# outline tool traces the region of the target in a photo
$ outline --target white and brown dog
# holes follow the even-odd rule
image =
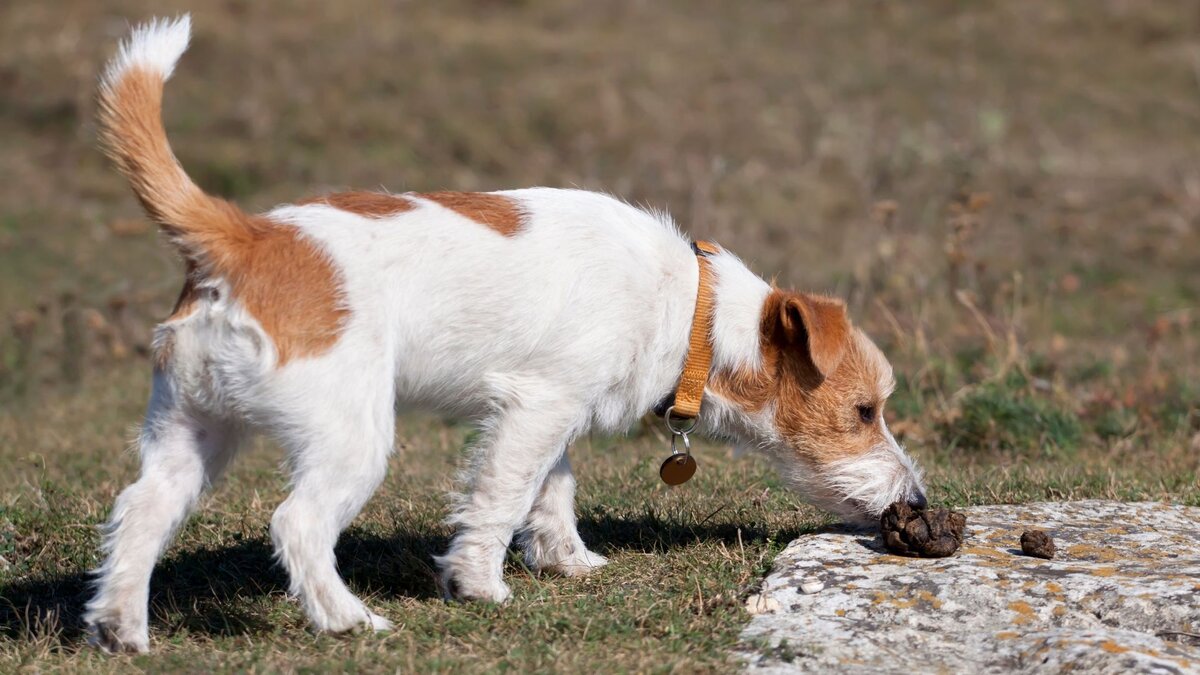
[[[218,479],[249,433],[267,432],[287,450],[294,488],[272,517],[270,534],[296,594],[316,629],[333,631],[390,626],[352,594],[335,569],[334,542],[381,482],[392,450],[396,406],[444,410],[476,420],[484,433],[475,451],[468,488],[450,517],[458,529],[449,551],[438,559],[446,586],[458,597],[502,602],[511,594],[501,575],[507,547],[517,532],[530,567],[580,575],[607,562],[587,549],[577,533],[567,445],[590,429],[623,430],[678,387],[701,291],[712,299],[702,317],[711,364],[705,368],[698,430],[760,448],[804,497],[849,519],[872,520],[893,500],[924,503],[920,473],[889,432],[881,411],[893,387],[892,368],[878,348],[850,323],[839,300],[773,288],[723,249],[699,259],[669,218],[594,192],[540,188],[487,193],[340,193],[303,201],[254,216],[197,188],[172,154],[161,121],[162,87],[189,42],[189,18],[147,23],[135,29],[108,67],[99,92],[103,141],[143,205],[187,263],[187,278],[174,312],[155,332],[153,390],[140,440],[141,474],[116,500],[103,547],[107,555],[85,616],[93,642],[108,650],[147,650],[147,601],[152,567],[205,489]]]

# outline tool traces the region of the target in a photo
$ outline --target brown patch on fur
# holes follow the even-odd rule
[[[282,366],[293,358],[321,354],[336,343],[349,311],[343,306],[340,275],[326,255],[295,228],[260,216],[248,216],[242,237],[210,253],[214,262],[213,270],[231,284],[233,296],[255,317],[274,343],[278,354],[278,365]]]
[[[193,313],[205,290],[197,288],[197,280],[207,276],[222,278],[230,285],[233,297],[256,319],[275,345],[279,367],[294,358],[317,355],[324,352],[337,341],[348,312],[342,305],[340,278],[332,264],[319,248],[294,228],[263,217],[245,215],[244,230],[239,237],[222,240],[222,245],[207,252],[208,269],[189,272],[169,321],[181,319]]]
[[[508,197],[489,193],[440,191],[427,193],[413,193],[413,196],[430,201],[483,225],[504,236],[515,236],[524,225],[524,215],[516,202]],[[381,218],[409,211],[417,207],[414,202],[402,196],[384,193],[351,191],[309,198],[296,202],[297,205],[324,204],[365,217]]]
[[[401,196],[378,192],[354,191],[349,191],[309,198],[299,201],[295,205],[325,204],[335,208],[369,218],[382,218],[409,211],[415,208],[413,202]]]
[[[775,419],[777,427],[799,452],[817,462],[822,463],[859,456],[887,441],[879,418],[866,425],[859,417],[857,407],[863,405],[875,406],[877,418],[882,413],[884,393],[879,390],[880,373],[887,365],[878,349],[860,332],[856,331],[847,346],[845,356],[838,368],[813,389],[806,389],[800,384],[800,378],[784,378],[785,384],[780,389]]]
[[[116,82],[107,82],[100,91],[100,127],[107,151],[128,179],[146,211],[180,250],[189,266],[189,278],[173,316],[192,308],[197,300],[194,281],[204,277],[220,277],[228,282],[236,299],[251,313],[274,342],[281,367],[293,358],[320,354],[337,341],[347,313],[342,303],[339,273],[320,248],[295,228],[263,217],[248,215],[232,203],[207,195],[191,181],[172,153],[161,121],[162,75],[136,66],[125,71]]]
[[[509,197],[490,193],[441,191],[429,193],[416,193],[415,196],[431,201],[490,228],[503,236],[512,237],[519,233],[524,224],[524,215],[518,203]]]
[[[890,369],[884,356],[864,334],[852,327],[839,300],[776,290],[767,297],[760,327],[761,369],[717,372],[709,382],[713,392],[748,412],[760,411],[774,402],[774,425],[794,449],[805,458],[819,464],[860,455],[885,440],[881,423],[864,424],[858,415],[857,405],[871,405],[881,412],[886,392],[879,390]],[[831,361],[837,364],[824,373],[815,362],[819,359],[828,368]],[[815,344],[820,355],[815,359],[810,346]],[[815,317],[811,324],[804,322],[804,315]]]
[[[748,368],[731,371],[727,370],[714,372],[710,377],[708,387],[715,393],[741,410],[750,413],[759,412],[772,400],[776,387],[778,365],[777,355],[772,351],[763,353],[762,369],[754,370]]]
[[[797,346],[805,349],[809,360],[819,376],[824,377],[835,371],[843,356],[849,339],[851,328],[844,303],[836,299],[811,294],[789,293],[776,290],[768,297],[764,307],[764,330],[772,331],[771,340],[782,346]]]

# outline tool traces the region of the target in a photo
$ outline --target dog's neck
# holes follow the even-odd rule
[[[724,251],[710,258],[714,274],[715,300],[712,335],[713,354],[712,373],[724,370],[755,369],[761,366],[761,324],[764,303],[771,287],[762,279],[751,271],[735,256]]]

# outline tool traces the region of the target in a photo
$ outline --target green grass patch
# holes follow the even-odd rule
[[[1083,438],[1084,428],[1078,416],[1072,411],[1041,396],[1029,392],[1022,378],[1012,378],[1004,382],[990,382],[980,386],[966,395],[959,404],[961,415],[942,424],[941,430],[942,436],[948,444],[968,451],[991,450],[1041,450],[1046,453],[1074,450]]]

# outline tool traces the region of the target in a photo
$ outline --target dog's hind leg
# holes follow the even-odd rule
[[[292,494],[276,509],[270,528],[276,554],[289,573],[291,594],[298,598],[315,629],[338,633],[361,628],[388,630],[391,623],[370,611],[348,588],[337,572],[334,548],[340,533],[361,510],[385,476],[388,458],[393,447],[395,423],[391,382],[359,382],[307,387],[305,397],[295,397],[298,408],[290,412],[280,436],[288,452],[292,469]]]
[[[516,529],[526,522],[540,489],[577,429],[579,410],[568,397],[560,396],[553,383],[539,378],[506,376],[496,383],[499,392],[494,420],[486,425],[487,433],[476,449],[468,493],[463,497],[450,521],[459,527],[447,553],[437,559],[442,571],[441,580],[446,593],[460,598],[504,602],[511,592],[502,579],[504,556]]]
[[[149,582],[154,565],[193,508],[204,489],[218,479],[236,452],[242,435],[237,426],[209,418],[190,410],[180,399],[176,383],[170,374],[156,371],[148,413],[139,439],[141,462],[140,478],[119,494],[107,525],[103,548],[108,556],[97,572],[95,596],[88,602],[84,616],[91,643],[109,652],[148,650],[148,606]]]
[[[575,500],[575,482],[565,449],[543,484],[520,537],[527,565],[534,569],[551,571],[570,576],[584,575],[607,563],[606,558],[587,549],[578,533],[574,508]]]

